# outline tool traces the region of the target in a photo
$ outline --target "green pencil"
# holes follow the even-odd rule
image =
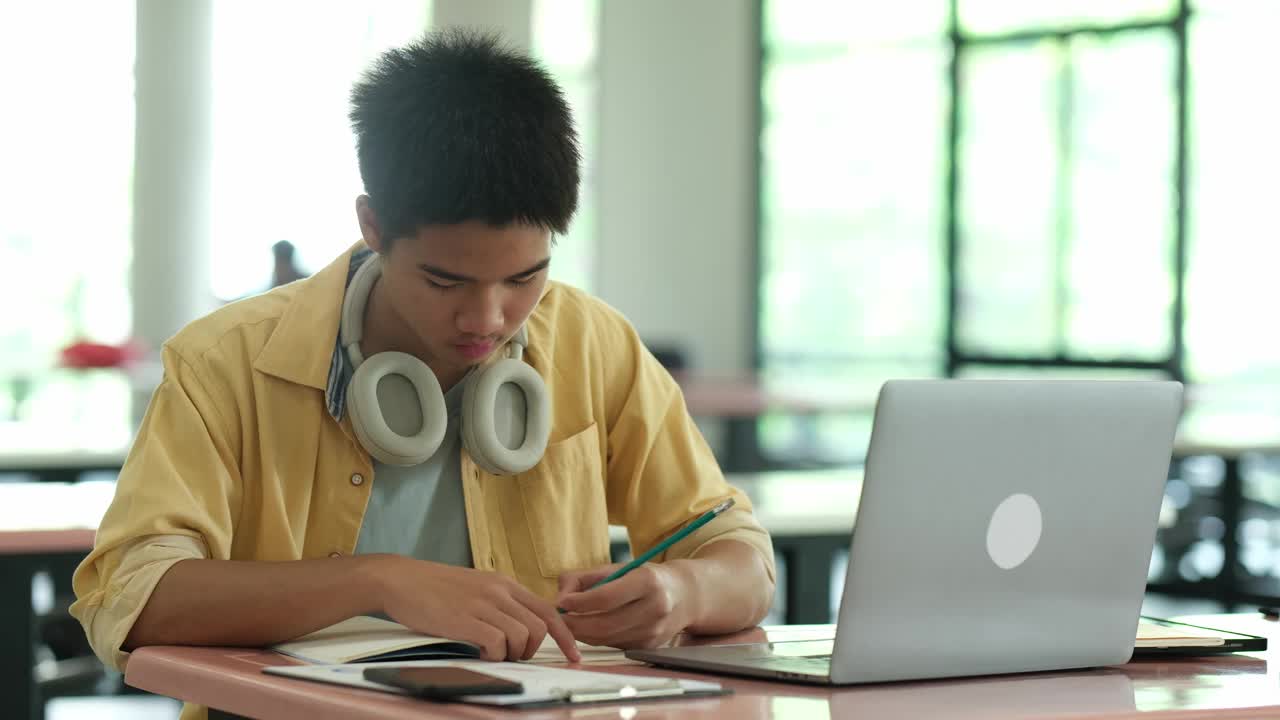
[[[603,579],[592,585],[589,589],[593,589],[618,579],[647,562],[676,543],[683,539],[735,505],[735,499],[728,498],[697,518],[688,525]],[[565,613],[565,609],[557,608],[561,614]]]
[[[714,507],[680,530],[605,578],[592,585],[590,590],[620,578],[642,565],[700,528],[733,506],[735,502],[734,498],[729,498]]]
[[[593,585],[588,589],[593,589],[618,579],[647,562],[657,555],[669,548],[733,506],[735,502],[734,498],[729,498],[712,508],[685,527],[640,556]],[[561,614],[565,612],[562,608],[557,608]]]

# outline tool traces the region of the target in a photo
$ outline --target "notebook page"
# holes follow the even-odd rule
[[[1204,647],[1219,646],[1225,644],[1225,639],[1220,636],[1215,635],[1210,631],[1189,627],[1168,626],[1157,623],[1141,620],[1138,626],[1135,647],[1181,647],[1193,646]]]
[[[346,663],[412,648],[426,648],[440,645],[442,650],[457,650],[457,654],[478,655],[478,650],[470,644],[418,634],[395,622],[368,616],[357,616],[290,641],[271,646],[273,650],[311,663],[324,664]]]

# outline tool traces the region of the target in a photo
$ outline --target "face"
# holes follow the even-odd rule
[[[366,331],[377,326],[386,337],[381,340],[395,349],[414,353],[429,364],[444,384],[457,378],[471,366],[482,362],[514,335],[534,309],[547,281],[551,233],[545,229],[516,223],[499,229],[478,221],[422,227],[414,236],[398,238],[388,247],[378,232],[373,215],[363,203],[359,213],[367,244],[383,256],[383,274],[376,286],[369,310],[384,316],[366,318]]]

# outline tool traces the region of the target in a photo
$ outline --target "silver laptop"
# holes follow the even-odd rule
[[[1176,382],[931,380],[886,382],[879,395],[834,641],[806,641],[628,651],[628,657],[660,665],[824,684],[844,684],[1080,668],[1124,663],[1131,657],[1182,398],[1182,385]]]

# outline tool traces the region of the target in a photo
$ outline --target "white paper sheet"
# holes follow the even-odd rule
[[[569,701],[571,695],[599,699],[637,699],[649,696],[679,695],[684,693],[717,692],[722,687],[717,683],[660,677],[613,674],[601,672],[555,668],[525,663],[496,663],[481,661],[414,661],[370,664],[362,663],[336,665],[277,666],[263,668],[269,674],[376,690],[398,694],[408,694],[401,689],[365,680],[362,673],[368,667],[463,667],[497,677],[522,683],[525,692],[519,694],[466,696],[459,699],[463,702],[492,705],[517,705],[555,701]]]

